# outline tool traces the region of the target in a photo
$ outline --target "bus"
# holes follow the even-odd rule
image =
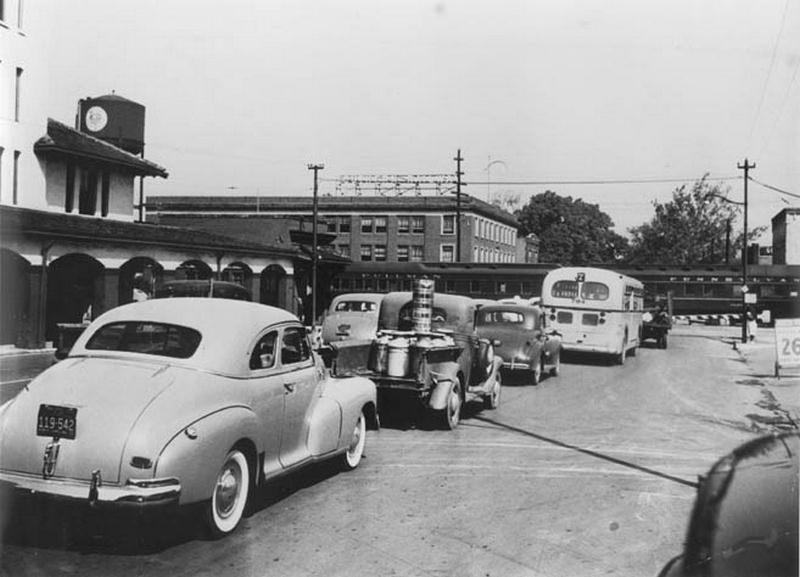
[[[562,267],[548,272],[542,283],[541,305],[548,319],[549,328],[554,329],[562,335],[563,349],[568,351],[600,353],[612,356],[617,364],[624,364],[628,352],[634,355],[640,342],[644,299],[644,284],[636,279],[611,270],[588,267]]]

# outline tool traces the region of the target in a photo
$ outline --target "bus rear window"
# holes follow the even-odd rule
[[[604,301],[609,299],[609,287],[603,283],[590,281],[582,283],[572,280],[561,280],[552,285],[551,293],[554,298],[561,298],[576,299],[579,295],[580,289],[580,296],[583,300],[598,301]]]

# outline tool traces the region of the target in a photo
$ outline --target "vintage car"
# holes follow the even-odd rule
[[[642,317],[642,327],[641,342],[649,340],[654,340],[658,348],[666,349],[668,345],[668,334],[672,327],[672,318],[667,309],[664,305],[660,304],[656,306],[645,310]]]
[[[0,488],[5,494],[74,500],[101,508],[157,509],[170,505],[201,504],[210,534],[216,537],[232,532],[240,522],[250,494],[266,480],[322,459],[337,458],[345,470],[357,467],[363,454],[368,426],[377,426],[375,384],[364,377],[331,378],[310,346],[304,327],[290,312],[260,304],[235,300],[187,297],[180,299],[154,299],[116,307],[97,318],[77,341],[66,359],[43,372],[15,397],[0,408]]]
[[[503,360],[503,370],[510,374],[526,375],[528,382],[534,385],[539,384],[543,371],[549,367],[551,376],[558,376],[560,368],[561,339],[557,332],[545,330],[546,318],[539,307],[522,304],[496,304],[482,307],[478,310],[476,323],[478,335],[491,341],[495,351]]]
[[[333,370],[338,374],[366,374],[376,383],[381,407],[390,406],[398,397],[415,399],[432,414],[444,429],[454,429],[459,425],[463,405],[469,401],[481,401],[485,408],[492,409],[498,407],[502,382],[500,371],[503,360],[495,355],[490,341],[478,337],[475,327],[476,303],[469,297],[438,293],[432,296],[431,330],[422,332],[413,330],[412,309],[412,292],[391,292],[385,295],[380,308],[377,337],[366,352],[363,347],[339,347],[334,358]]]
[[[371,341],[375,336],[377,329],[379,307],[384,295],[376,293],[349,293],[336,296],[332,301],[327,313],[323,319],[321,339],[324,346],[336,341],[363,339]]]
[[[705,476],[701,477],[682,554],[670,560],[660,573],[659,577],[731,577],[798,576],[798,511],[800,475],[800,433],[793,431],[758,437],[742,445],[718,461]]]

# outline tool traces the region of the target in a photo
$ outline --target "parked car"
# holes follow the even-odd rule
[[[231,533],[240,523],[249,494],[266,480],[318,460],[337,458],[345,470],[355,468],[363,457],[367,426],[377,426],[375,384],[363,377],[331,378],[310,346],[304,327],[294,315],[281,309],[243,301],[189,297],[180,299],[156,299],[120,306],[101,315],[82,333],[66,359],[45,371],[0,409],[0,489],[13,493],[86,502],[99,508],[132,507],[144,510],[168,505],[202,503],[209,532],[215,537]]]
[[[545,330],[545,317],[540,308],[524,304],[497,304],[481,307],[477,313],[477,332],[479,336],[491,341],[495,351],[503,360],[503,368],[507,373],[524,374],[532,385],[538,385],[544,370],[549,367],[551,376],[558,376],[560,367],[561,339],[557,332]]]
[[[154,298],[187,297],[209,297],[251,301],[252,297],[249,291],[243,286],[236,283],[211,279],[202,280],[198,279],[194,280],[178,280],[166,282],[155,290]]]
[[[332,301],[322,324],[322,344],[326,345],[336,341],[365,339],[371,341],[375,336],[377,330],[379,307],[384,295],[377,293],[349,293],[336,296]]]
[[[480,339],[475,328],[476,303],[470,297],[437,293],[432,296],[431,331],[417,333],[413,329],[413,311],[412,292],[390,292],[384,298],[380,307],[377,337],[366,351],[369,358],[365,362],[365,355],[352,348],[345,349],[346,355],[341,351],[335,356],[333,370],[339,374],[363,373],[368,375],[376,384],[382,406],[391,405],[397,396],[414,399],[435,416],[441,426],[446,429],[454,429],[459,425],[462,406],[467,402],[477,400],[482,402],[485,408],[492,409],[498,407],[502,382],[500,371],[503,360],[494,355],[493,347],[487,339]]]
[[[795,431],[760,437],[746,443],[718,461],[700,481],[689,525],[683,553],[669,561],[660,573],[660,577],[751,577],[756,576],[789,577],[798,576],[798,513],[800,469],[800,433]]]

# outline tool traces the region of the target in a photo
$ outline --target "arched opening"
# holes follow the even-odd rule
[[[250,289],[250,285],[253,275],[253,271],[247,264],[239,262],[235,262],[230,264],[222,271],[220,280],[236,283]]]
[[[262,273],[260,287],[260,303],[283,308],[287,308],[285,300],[286,272],[284,268],[279,265],[269,265]]]
[[[210,266],[204,262],[199,260],[189,260],[178,266],[176,270],[176,280],[207,280],[213,277],[213,272]]]
[[[33,321],[28,318],[30,299],[30,263],[15,252],[5,249],[0,249],[0,344],[16,344],[23,336],[24,331],[32,328],[29,324]]]
[[[161,283],[163,275],[163,267],[151,258],[145,257],[135,257],[122,265],[119,270],[118,295],[118,304],[124,304],[138,300],[145,300],[154,296],[156,286]]]
[[[83,254],[69,254],[55,260],[48,266],[47,306],[45,332],[46,340],[58,341],[58,323],[79,324],[85,320],[89,320],[102,309],[104,266],[93,258]]]

